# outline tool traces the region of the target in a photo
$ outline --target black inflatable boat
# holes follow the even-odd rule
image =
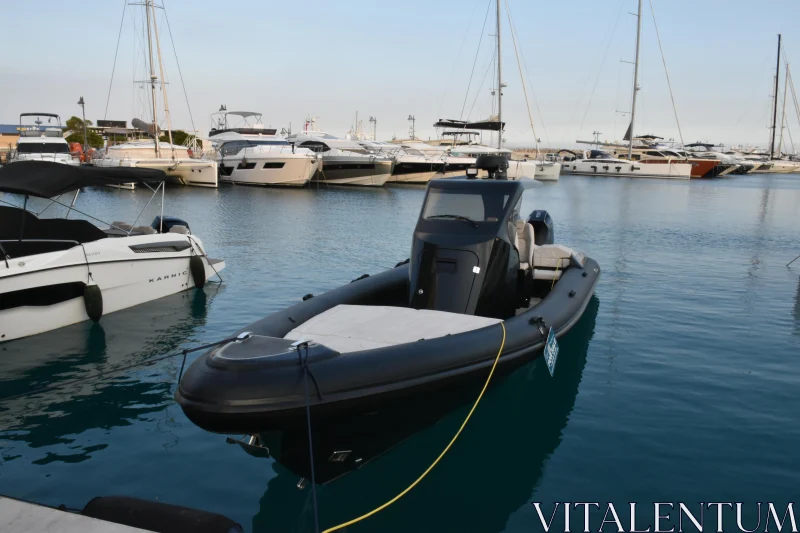
[[[490,179],[459,178],[431,180],[415,229],[410,260],[380,274],[358,278],[349,284],[313,297],[243,328],[237,340],[215,348],[198,358],[185,372],[175,396],[187,416],[200,427],[213,432],[251,435],[249,442],[257,448],[263,434],[307,427],[306,405],[310,405],[312,420],[316,426],[403,409],[425,409],[426,399],[452,391],[476,390],[471,385],[483,382],[499,351],[505,330],[505,345],[497,364],[498,377],[541,355],[550,329],[560,338],[579,320],[591,298],[601,270],[594,260],[554,242],[553,223],[546,211],[536,210],[524,221],[519,213],[523,193],[534,180],[506,180],[503,163],[482,157],[477,167],[487,169]]]

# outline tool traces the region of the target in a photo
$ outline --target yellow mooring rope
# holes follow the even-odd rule
[[[435,467],[456,441],[465,427],[482,398],[489,385],[497,364],[499,358],[503,351],[506,338],[506,330],[503,322],[499,322],[503,332],[501,344],[489,374],[479,395],[460,427],[446,447],[426,470],[414,481],[405,489],[393,498],[371,511],[356,518],[323,531],[323,533],[328,533],[336,531],[361,521],[381,511],[397,501],[413,489],[418,483],[422,481],[431,470]]]

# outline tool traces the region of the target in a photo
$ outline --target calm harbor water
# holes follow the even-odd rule
[[[755,175],[708,181],[594,179],[568,176],[529,192],[523,211],[546,208],[556,221],[556,240],[595,257],[604,271],[594,299],[580,323],[562,341],[556,377],[551,378],[540,360],[521,369],[489,391],[462,436],[440,465],[405,498],[350,531],[542,531],[532,502],[578,502],[611,502],[626,508],[628,502],[744,502],[754,528],[756,503],[797,500],[800,440],[800,261],[786,268],[785,264],[800,253],[800,175]],[[219,339],[266,314],[367,273],[382,271],[408,256],[412,232],[424,192],[422,188],[287,190],[223,187],[218,190],[168,189],[165,212],[188,220],[213,257],[225,258],[224,282],[103,317],[101,327],[84,324],[0,345],[0,398],[39,386],[103,372],[151,357]],[[128,495],[224,513],[254,532],[313,531],[310,491],[296,489],[297,477],[269,459],[257,459],[190,424],[172,398],[181,361],[177,358],[138,370],[0,403],[0,493],[48,504],[81,507],[95,495]],[[447,443],[467,412],[467,405],[350,475],[319,489],[320,522],[325,528],[362,514],[395,495],[423,471]],[[149,199],[145,191],[95,190],[82,192],[77,206],[103,219],[132,221]],[[145,224],[158,212],[150,205]]]

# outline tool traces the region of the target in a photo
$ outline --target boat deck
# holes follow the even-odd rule
[[[396,345],[461,333],[485,327],[502,322],[498,319],[431,310],[419,310],[411,308],[384,306],[339,305],[314,317],[288,333],[284,338],[294,340],[315,341],[341,353],[354,352]]]

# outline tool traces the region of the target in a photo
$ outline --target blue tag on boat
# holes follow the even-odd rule
[[[559,348],[553,327],[550,327],[544,350],[544,357],[549,371],[551,375],[551,377],[554,376],[554,372],[557,360]]]

